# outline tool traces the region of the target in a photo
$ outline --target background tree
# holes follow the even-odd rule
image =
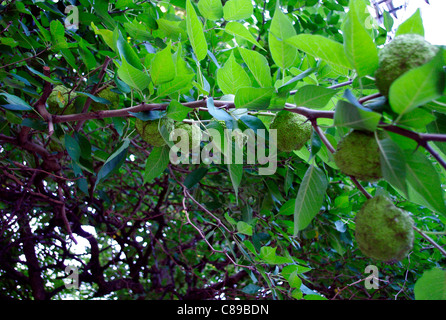
[[[378,53],[392,34],[392,17],[386,14],[384,28],[375,24],[363,0],[307,0],[259,1],[236,0],[108,1],[42,1],[1,1],[0,132],[0,229],[0,297],[7,299],[107,298],[112,299],[385,299],[444,298],[446,287],[444,280],[446,208],[444,198],[445,171],[446,111],[444,53],[441,49],[433,60],[396,81],[387,98],[379,94],[373,78],[378,66]],[[198,124],[202,132],[226,128],[252,129],[259,140],[261,129],[267,129],[276,112],[284,110],[304,116],[312,126],[312,136],[302,149],[277,154],[277,171],[270,175],[258,175],[262,164],[170,163],[169,145],[155,146],[135,129],[135,122],[160,124],[155,132],[167,139],[168,132],[158,119]],[[391,264],[370,258],[359,251],[355,238],[355,216],[368,198],[383,194],[412,215],[416,232],[412,251],[402,260]],[[369,183],[341,173],[333,158],[337,144],[351,129],[378,133],[382,179]],[[425,34],[419,11],[400,26],[395,34]],[[66,288],[73,277],[66,267],[78,268],[79,289]],[[378,270],[378,283],[369,287],[371,266]]]

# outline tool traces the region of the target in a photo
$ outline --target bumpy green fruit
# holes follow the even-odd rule
[[[58,85],[53,88],[53,90],[47,100],[48,107],[48,111],[53,114],[61,114],[64,109],[65,109],[64,114],[72,114],[76,112],[75,107],[73,102],[65,108],[66,105],[69,101],[73,101],[77,96],[77,94],[73,92],[70,94],[71,89],[68,88],[62,85]]]
[[[107,109],[117,109],[119,106],[119,94],[115,92],[113,92],[111,87],[108,87],[98,93],[98,97],[100,97],[108,100],[112,103],[107,105],[106,104],[102,104],[98,102],[92,101],[91,106],[91,111],[97,111]]]
[[[312,126],[305,116],[291,112],[286,110],[282,110],[277,113],[270,125],[270,129],[277,129],[277,148],[279,151],[288,152],[301,149],[307,141],[311,138]]]
[[[383,96],[388,96],[391,84],[399,77],[409,70],[420,66],[428,62],[436,55],[438,48],[432,45],[423,38],[422,36],[414,34],[404,34],[396,37],[379,52],[379,66],[375,73],[375,77],[376,85]]]
[[[379,148],[375,138],[374,133],[353,130],[339,141],[336,151],[334,154],[334,160],[340,171],[347,175],[353,176],[364,181],[374,181],[382,178]]]
[[[174,121],[168,118],[164,118],[153,120],[144,121],[138,118],[137,118],[135,122],[135,127],[137,131],[143,139],[145,141],[151,145],[156,147],[160,147],[165,145],[166,143],[157,126],[163,127],[162,126],[166,127],[168,134],[174,129]]]
[[[175,130],[180,129],[185,130],[188,135],[189,143],[189,148],[192,148],[201,141],[202,135],[200,128],[196,125],[192,125],[187,123],[183,123],[181,122],[175,126]],[[181,139],[178,136],[178,141]],[[173,141],[176,142],[177,142],[177,141]]]
[[[369,257],[387,262],[395,262],[404,259],[412,248],[414,238],[413,225],[413,221],[407,212],[395,206],[389,198],[382,196],[377,196],[366,201],[356,216],[355,220],[356,224],[355,237],[358,244],[359,248],[363,254]]]

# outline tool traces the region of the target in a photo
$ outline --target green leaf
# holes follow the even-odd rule
[[[151,31],[147,30],[147,26],[143,24],[140,24],[138,20],[136,19],[135,19],[131,22],[125,22],[123,25],[125,30],[129,36],[135,39],[137,39],[141,41],[153,41],[153,37],[150,32]]]
[[[384,11],[383,14],[383,23],[385,28],[387,32],[389,32],[391,31],[394,24],[394,21],[391,15],[388,11]]]
[[[250,236],[252,236],[253,232],[253,229],[251,225],[243,221],[238,221],[237,224],[237,232]]]
[[[320,210],[325,196],[326,190],[328,186],[328,182],[324,172],[312,164],[307,170],[303,178],[296,197],[294,213],[294,235],[296,236],[298,232],[306,228],[317,214]]]
[[[211,97],[207,99],[206,105],[210,114],[216,119],[219,120],[230,121],[234,120],[230,114],[226,111],[223,109],[219,109],[215,107],[214,102],[212,97]]]
[[[167,108],[167,117],[168,117],[176,121],[182,121],[187,117],[188,113],[192,111],[192,109],[187,107],[186,107],[179,102],[175,100],[172,100],[169,104]]]
[[[9,104],[1,106],[9,110],[24,111],[33,110],[33,108],[26,102],[20,98],[14,95],[6,93],[0,93],[0,96],[4,96],[6,100]]]
[[[129,139],[124,139],[120,147],[110,155],[98,173],[94,188],[96,190],[97,185],[109,176],[114,172],[118,170],[124,162],[125,160],[130,141]]]
[[[93,100],[95,102],[96,102],[103,104],[107,104],[105,105],[111,104],[111,101],[107,100],[107,99],[92,95],[92,94],[84,92],[76,91],[75,92],[75,93],[86,96]]]
[[[69,155],[74,162],[78,162],[81,154],[81,149],[76,139],[67,134],[66,133],[64,137],[65,147]]]
[[[333,96],[339,91],[323,87],[314,85],[307,85],[298,89],[297,93],[295,94],[294,101],[297,106],[302,106],[315,109],[319,109],[324,108]]]
[[[186,22],[182,21],[172,21],[162,18],[156,20],[159,29],[163,32],[165,36],[173,40],[183,39],[187,39],[187,34],[186,30],[181,26]]]
[[[410,150],[404,150],[406,163],[406,174],[408,185],[409,200],[424,206],[436,212],[446,215],[446,208],[444,196],[439,175],[432,163],[424,154],[419,151],[414,152]]]
[[[147,88],[150,82],[150,78],[145,72],[131,66],[123,57],[121,66],[118,69],[118,75],[122,81],[123,81],[132,88],[137,89],[141,91]]]
[[[255,51],[246,49],[246,48],[239,47],[238,49],[243,59],[254,78],[261,87],[267,88],[272,86],[272,82],[271,71],[266,58],[261,54]]]
[[[66,42],[65,35],[65,29],[61,22],[58,20],[52,20],[50,24],[50,30],[53,42],[54,46],[55,45],[54,49],[63,49],[68,47],[68,43]]]
[[[442,50],[439,50],[438,54],[429,62],[419,67],[409,70],[393,82],[390,88],[389,95],[389,102],[392,109],[395,113],[402,114],[408,112],[416,108],[441,96],[445,88],[445,74],[443,70],[443,54]]]
[[[258,110],[263,109],[267,109],[274,92],[274,87],[266,88],[261,88],[245,87],[237,90],[234,101],[236,108],[256,109]]]
[[[184,75],[176,76],[173,81],[166,83],[161,84],[158,88],[157,93],[158,96],[161,97],[167,96],[175,93],[182,92],[186,89],[185,88],[191,87],[192,81],[194,74],[186,74]]]
[[[286,215],[292,215],[294,214],[296,199],[290,199],[284,203],[281,207],[279,211],[279,214]]]
[[[108,8],[109,2],[107,1],[96,1],[92,3],[95,10],[95,14],[100,18],[101,23],[103,23],[108,29],[112,29],[116,27],[117,22],[111,16],[108,12]]]
[[[276,253],[277,249],[275,246],[274,248],[269,246],[262,246],[260,250],[259,258],[269,264],[283,264],[292,262],[292,259],[287,257],[279,256]]]
[[[3,37],[1,38],[0,39],[0,43],[11,47],[14,48],[18,45],[19,45],[19,42],[18,42],[12,38],[7,37]]]
[[[113,33],[111,30],[103,29],[98,29],[94,23],[92,21],[91,23],[91,27],[96,35],[100,35],[104,41],[112,50],[117,51],[117,49],[116,45],[113,40]]]
[[[231,21],[226,25],[225,30],[228,33],[232,35],[240,37],[245,40],[252,43],[253,44],[262,49],[265,50],[258,42],[254,37],[244,25],[236,21]]]
[[[291,67],[296,59],[298,50],[287,42],[286,40],[296,35],[296,32],[291,22],[285,14],[281,10],[279,5],[276,5],[275,13],[272,19],[270,28],[268,34],[268,40],[270,52],[272,57],[274,61],[279,67],[283,69],[287,69]]]
[[[377,139],[377,143],[379,148],[380,154],[380,160],[382,173],[385,180],[398,189],[402,190],[407,197],[406,170],[406,163],[404,158],[404,154],[397,144],[389,138],[381,140]]]
[[[224,19],[228,21],[231,20],[239,20],[246,19],[250,18],[253,13],[253,5],[251,1],[249,0],[230,0],[225,3],[225,4],[223,8],[223,13]]]
[[[420,9],[418,8],[413,15],[406,20],[401,24],[399,26],[395,33],[395,37],[402,34],[418,34],[422,36],[424,36],[424,28]]]
[[[147,158],[145,167],[144,176],[144,183],[150,183],[155,178],[161,175],[168,166],[170,160],[169,155],[169,150],[170,150],[168,146],[164,146],[162,147],[154,147]]]
[[[234,191],[235,191],[236,199],[238,202],[238,189],[242,180],[243,174],[243,164],[228,163],[228,168],[230,177]]]
[[[440,134],[446,134],[446,114],[438,112],[434,113],[434,115],[436,117],[435,121],[431,122],[426,128],[429,133]],[[435,141],[433,142],[445,155],[446,153],[446,142]]]
[[[44,39],[44,41],[48,43],[51,42],[51,35],[50,31],[49,31],[44,28],[43,28],[38,19],[32,15],[32,17],[40,32],[40,36]]]
[[[116,47],[119,53],[122,60],[126,60],[127,63],[131,65],[134,69],[141,70],[143,70],[143,66],[139,57],[134,49],[122,35],[120,31],[118,31],[118,38],[116,43]]]
[[[221,1],[222,0],[199,0],[198,5],[197,5],[200,12],[202,16],[209,20],[215,21],[221,19],[223,16],[223,7]]]
[[[202,24],[196,13],[194,8],[190,0],[187,0],[186,5],[186,28],[189,39],[190,42],[196,57],[198,61],[202,60],[206,57],[207,53],[207,42],[204,33]]]
[[[355,129],[362,130],[375,131],[379,122],[381,118],[380,114],[358,105],[353,104],[343,100],[339,100],[336,106],[334,117],[334,126],[340,126],[349,127]]]
[[[208,172],[208,168],[206,167],[200,167],[190,173],[185,179],[184,181],[184,185],[189,189],[193,188],[207,173]]]
[[[418,108],[406,113],[404,113],[399,119],[397,123],[398,125],[403,126],[410,127],[414,128],[418,130],[423,130],[428,124],[432,122],[436,119],[434,115],[429,111],[422,108]]]
[[[439,268],[433,268],[425,272],[416,282],[414,288],[415,300],[446,300],[446,271]]]
[[[346,69],[346,75],[348,71],[347,69],[351,69],[351,65],[345,54],[343,45],[340,43],[320,35],[303,34],[299,34],[290,38],[285,41],[295,47],[314,57],[319,58],[325,61],[329,64],[339,66]]]
[[[239,88],[251,86],[251,81],[248,75],[244,69],[237,63],[232,51],[229,58],[226,62],[223,67],[217,70],[217,83],[224,95],[225,94],[235,94]]]
[[[175,67],[171,51],[171,47],[169,44],[166,48],[156,53],[154,57],[151,62],[150,69],[150,74],[153,82],[155,86],[164,83],[171,81],[175,78]]]
[[[317,70],[314,68],[310,68],[308,69],[289,80],[285,83],[280,86],[277,90],[278,94],[287,97],[290,93],[290,91],[294,89],[296,86],[298,81],[299,81],[309,76]]]
[[[351,0],[346,18],[342,27],[342,31],[344,39],[344,51],[350,63],[356,71],[359,77],[361,77],[373,74],[378,67],[378,50],[371,37],[364,27],[364,13],[368,12],[364,0]]]
[[[53,84],[57,85],[62,83],[61,81],[57,79],[53,79],[49,77],[46,76],[40,72],[27,65],[26,67],[34,74],[38,76],[44,80]]]
[[[302,281],[299,276],[296,270],[286,275],[285,277],[289,284],[291,288],[300,288],[302,284]]]
[[[79,41],[79,45],[80,49],[78,51],[83,61],[87,68],[87,70],[91,70],[95,68],[96,66],[96,61],[95,57],[92,53],[90,48],[88,48],[86,41],[83,40]]]

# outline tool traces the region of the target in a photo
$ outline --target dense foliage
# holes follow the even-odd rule
[[[445,297],[445,199],[446,109],[444,51],[440,49],[432,60],[396,79],[387,98],[378,93],[374,80],[379,51],[395,34],[392,17],[385,13],[382,26],[373,20],[365,0],[198,0],[143,1],[129,0],[101,1],[0,1],[0,170],[0,299],[235,299],[416,299]],[[234,149],[247,139],[263,140],[275,113],[284,109],[304,116],[312,126],[311,138],[301,150],[277,153],[277,169],[264,175],[259,171],[272,163],[248,163],[246,147],[244,163],[196,161],[173,163],[168,155],[171,145],[154,146],[135,129],[135,122],[157,124],[154,131],[167,141],[168,133],[162,121],[194,123],[203,133],[238,128]],[[359,250],[355,238],[355,216],[365,201],[376,195],[384,195],[411,214],[416,230],[413,248],[405,259],[392,264],[368,258]],[[383,178],[365,182],[341,173],[332,156],[340,139],[353,129],[376,133]],[[425,34],[419,11],[397,28],[396,34]],[[377,282],[371,280],[371,271],[376,270]],[[266,154],[275,155],[271,144]]]

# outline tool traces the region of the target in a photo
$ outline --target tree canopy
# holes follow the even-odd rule
[[[381,25],[374,19],[365,0],[188,0],[40,1],[0,1],[0,194],[0,298],[7,299],[262,299],[444,299],[446,294],[445,247],[446,119],[445,52],[440,45],[434,59],[402,75],[392,85],[387,97],[379,92],[374,78],[382,48],[397,35],[414,34],[425,36],[420,10],[394,29],[392,16],[385,12]],[[415,239],[408,257],[396,262],[382,262],[366,256],[358,247],[355,237],[355,217],[366,200],[379,195],[387,196],[398,207],[410,213],[414,223]],[[333,158],[338,144],[352,129],[371,133],[378,146],[381,177],[375,181],[365,181],[342,172]],[[299,114],[310,126],[311,136],[300,150],[278,151],[270,122],[280,112]],[[180,155],[168,125],[177,126],[181,123],[192,124],[199,138],[189,155]],[[217,142],[213,133],[229,133],[233,136]],[[218,151],[232,152],[229,158],[217,157]],[[153,135],[158,135],[160,145],[155,145]]]

